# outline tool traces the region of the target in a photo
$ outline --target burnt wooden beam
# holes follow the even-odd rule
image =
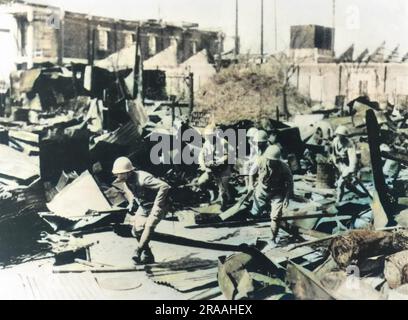
[[[408,156],[407,154],[397,153],[392,153],[383,151],[382,153],[381,151],[381,156],[386,159],[392,160],[408,166]]]
[[[264,218],[259,218],[251,220],[231,221],[223,221],[211,223],[191,225],[184,228],[190,229],[209,228],[214,228],[237,227],[242,227],[255,225],[261,223],[265,223],[270,221],[269,216]],[[315,214],[305,214],[294,216],[286,216],[281,218],[281,222],[287,221],[304,220],[318,218],[335,217],[339,215],[324,213],[317,213]],[[320,210],[316,211],[319,212]]]
[[[366,115],[366,120],[368,139],[372,169],[375,188],[379,196],[379,199],[388,216],[392,213],[394,207],[393,205],[392,196],[390,196],[390,191],[386,184],[384,175],[383,170],[383,162],[381,153],[380,148],[381,141],[380,140],[380,128],[375,114],[373,110],[367,110]]]

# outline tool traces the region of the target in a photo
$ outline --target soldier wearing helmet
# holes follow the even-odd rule
[[[167,200],[167,194],[169,189],[169,185],[150,174],[144,171],[140,171],[135,169],[129,158],[121,157],[114,162],[112,173],[118,178],[114,181],[113,185],[122,191],[129,204],[128,208],[130,214],[135,215],[134,224],[132,229],[132,233],[138,240],[138,246],[136,250],[133,259],[137,264],[147,264],[154,263],[154,257],[149,246],[150,239],[155,228],[166,213],[165,209]]]
[[[277,135],[276,128],[274,128],[270,120],[264,118],[260,120],[259,124],[259,128],[267,133],[269,146],[270,145],[274,145],[274,144],[278,145],[281,149],[282,151],[282,146],[278,143],[277,142]]]
[[[264,212],[262,211],[269,209],[271,220],[272,239],[275,245],[279,242],[278,236],[280,219],[282,218],[283,209],[289,205],[289,201],[293,193],[294,184],[293,183],[293,176],[289,167],[281,158],[281,151],[279,147],[274,145],[268,147],[262,156],[262,161],[260,162],[259,175],[254,188],[253,205],[250,213],[254,216],[258,216]]]
[[[333,140],[331,147],[331,160],[337,169],[338,170],[339,178],[337,182],[337,203],[342,201],[345,191],[346,187],[351,190],[357,193],[357,194],[361,194],[352,183],[357,173],[357,164],[358,164],[356,148],[354,144],[348,137],[349,133],[347,128],[343,126],[339,126],[335,132],[335,137]]]
[[[247,188],[249,191],[253,189],[254,181],[258,171],[259,164],[260,158],[265,151],[268,146],[268,136],[267,132],[263,130],[259,130],[255,128],[250,128],[247,135],[249,141],[250,153],[246,162],[245,167],[246,183]]]
[[[262,128],[266,128],[265,130],[261,129],[254,129],[256,130],[253,135],[249,137],[251,151],[245,168],[247,172],[248,176],[247,181],[247,186],[248,190],[252,190],[254,183],[259,167],[259,163],[263,154],[268,147],[273,145],[278,147],[282,151],[282,147],[277,141],[277,137],[276,133],[273,129],[269,122],[264,122]],[[249,132],[253,129],[250,129],[249,131]]]
[[[222,211],[234,200],[232,196],[231,188],[229,184],[229,180],[232,173],[232,168],[228,161],[231,150],[231,146],[227,141],[227,140],[217,135],[217,129],[215,124],[210,124],[204,129],[203,134],[205,141],[199,155],[198,162],[199,160],[199,168],[202,174],[194,185],[196,187],[202,186],[208,183],[209,181],[214,180],[218,187],[218,199],[214,200],[221,203]]]

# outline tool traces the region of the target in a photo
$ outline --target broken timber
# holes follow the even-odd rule
[[[383,211],[387,215],[388,221],[392,220],[392,213],[394,210],[394,206],[395,200],[390,193],[385,181],[383,170],[383,165],[381,156],[380,145],[380,130],[376,116],[373,110],[367,110],[366,115],[366,122],[372,169],[375,188],[378,196],[378,200],[373,207],[379,211],[374,210],[374,214],[375,216],[377,211],[379,216],[383,216]],[[384,210],[378,210],[378,208],[381,206],[382,206]],[[386,225],[383,225],[384,228]]]
[[[81,265],[82,263],[80,264],[70,265],[59,267],[54,267],[53,269],[53,273],[80,273],[84,272],[99,273],[110,273],[131,272],[144,272],[145,270],[145,266],[139,266],[117,267],[93,267]]]
[[[287,270],[287,281],[291,284],[291,288],[293,292],[297,299],[304,300],[336,300],[336,297],[326,289],[323,286],[313,273],[290,261]]]

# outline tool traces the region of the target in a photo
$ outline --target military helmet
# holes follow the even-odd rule
[[[247,132],[247,136],[248,138],[252,138],[255,137],[256,133],[257,135],[258,129],[254,127],[250,128]]]
[[[260,143],[267,142],[269,138],[267,132],[263,130],[259,130],[255,135],[253,138],[255,143]]]
[[[348,129],[344,126],[340,126],[336,129],[335,134],[335,135],[340,136],[345,136],[349,135],[349,133]]]
[[[281,160],[281,151],[279,147],[275,145],[272,145],[267,148],[264,154],[265,158],[269,160]]]
[[[126,173],[133,171],[135,169],[131,161],[126,157],[120,157],[114,162],[112,172],[114,175]]]

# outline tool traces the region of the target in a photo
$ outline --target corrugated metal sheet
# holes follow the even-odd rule
[[[17,273],[10,271],[2,271],[0,274],[0,283],[2,284],[0,288],[0,299],[5,300],[97,300],[95,299],[103,300],[108,298],[104,292],[99,286],[94,277],[90,272],[86,272],[79,274],[51,274],[42,273],[34,275],[31,274]]]
[[[111,206],[99,188],[92,176],[87,170],[82,175],[66,187],[58,194],[54,198],[47,206],[51,211],[58,215],[68,218],[83,216],[88,210],[105,211],[113,210]]]
[[[113,133],[104,139],[105,142],[127,146],[138,143],[140,140],[140,135],[137,127],[131,122],[127,123],[127,124],[113,132]]]

